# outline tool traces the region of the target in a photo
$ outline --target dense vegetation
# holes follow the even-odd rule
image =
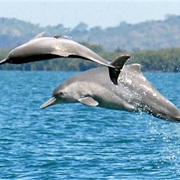
[[[161,49],[157,51],[153,50],[143,50],[139,51],[131,52],[124,51],[119,49],[113,52],[108,51],[104,50],[102,46],[93,45],[89,45],[86,43],[85,45],[90,48],[101,56],[110,61],[111,61],[115,58],[120,55],[127,54],[131,55],[131,59],[126,63],[140,63],[142,66],[142,70],[145,71],[153,71],[174,72],[178,72],[180,67],[180,48],[173,48]],[[58,58],[60,59],[55,59],[43,61],[29,63],[20,65],[6,64],[0,66],[0,70],[53,70],[57,71],[60,70],[68,70],[75,71],[73,70],[83,71],[98,66],[97,64],[92,62],[78,59],[74,59]],[[2,59],[7,55],[8,51],[6,50],[2,51],[1,49],[0,54],[0,59]]]

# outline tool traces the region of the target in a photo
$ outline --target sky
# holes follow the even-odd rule
[[[88,25],[89,28],[97,26],[101,26],[102,28],[118,26],[120,22],[126,22],[132,24],[143,22],[149,20],[161,20],[165,19],[166,15],[180,15],[180,0],[0,0],[0,17],[15,18],[33,23],[34,24],[38,24],[41,26],[45,26],[49,25],[54,26],[59,24],[63,24],[66,28],[72,28],[76,26],[81,22],[83,22]]]

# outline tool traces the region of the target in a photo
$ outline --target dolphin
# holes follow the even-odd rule
[[[14,49],[10,51],[6,58],[0,61],[0,65],[6,63],[16,64],[20,64],[37,61],[49,59],[52,59],[60,57],[69,58],[79,58],[92,61],[105,66],[109,67],[109,75],[111,79],[114,84],[117,84],[117,79],[120,72],[121,67],[116,66],[117,63],[110,63],[88,48],[74,41],[60,36],[48,37],[43,37],[44,33],[46,32],[42,32],[34,37],[33,39],[26,43],[17,47]]]
[[[8,63],[17,64],[27,63],[30,62],[43,60],[56,58],[61,57],[68,58],[80,58],[92,61],[108,67],[113,67],[110,63],[88,48],[74,41],[60,36],[48,37],[42,37],[45,32],[42,32],[34,37],[33,39],[26,43],[17,47],[14,49],[10,51],[6,58],[0,61],[0,64]]]
[[[81,103],[85,105],[96,107],[97,106],[110,109],[127,111],[132,112],[145,112],[154,116],[161,119],[170,121],[175,122],[180,122],[180,112],[177,107],[162,95],[161,95],[159,91],[155,89],[147,79],[143,75],[141,71],[141,65],[139,64],[124,65],[118,77],[118,85],[113,84],[109,76],[109,72],[107,67],[101,67],[92,69],[81,73],[72,77],[65,81],[53,91],[52,97],[48,101],[41,105],[42,109],[47,107],[53,105],[61,103]],[[121,58],[115,60],[117,61],[121,61]]]

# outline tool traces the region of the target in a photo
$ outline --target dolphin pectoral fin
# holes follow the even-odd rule
[[[6,63],[6,59],[4,59],[0,61],[0,65]]]
[[[87,97],[79,99],[78,100],[79,102],[85,105],[90,106],[98,106],[99,103],[91,97]]]
[[[119,57],[118,57],[111,62],[111,66],[112,65],[116,68],[113,68],[109,67],[109,75],[112,82],[116,85],[118,84],[118,77],[120,73],[120,72],[123,67],[125,63],[130,57],[129,55],[124,55]]]

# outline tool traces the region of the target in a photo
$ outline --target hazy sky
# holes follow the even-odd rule
[[[66,27],[75,27],[78,23],[82,22],[86,23],[89,27],[100,26],[104,28],[110,26],[117,26],[120,22],[125,21],[128,23],[136,23],[148,20],[161,20],[165,18],[165,15],[169,14],[180,15],[180,0],[116,0],[0,0],[0,17],[12,17],[27,21],[36,24],[40,24],[41,26],[62,24]]]

